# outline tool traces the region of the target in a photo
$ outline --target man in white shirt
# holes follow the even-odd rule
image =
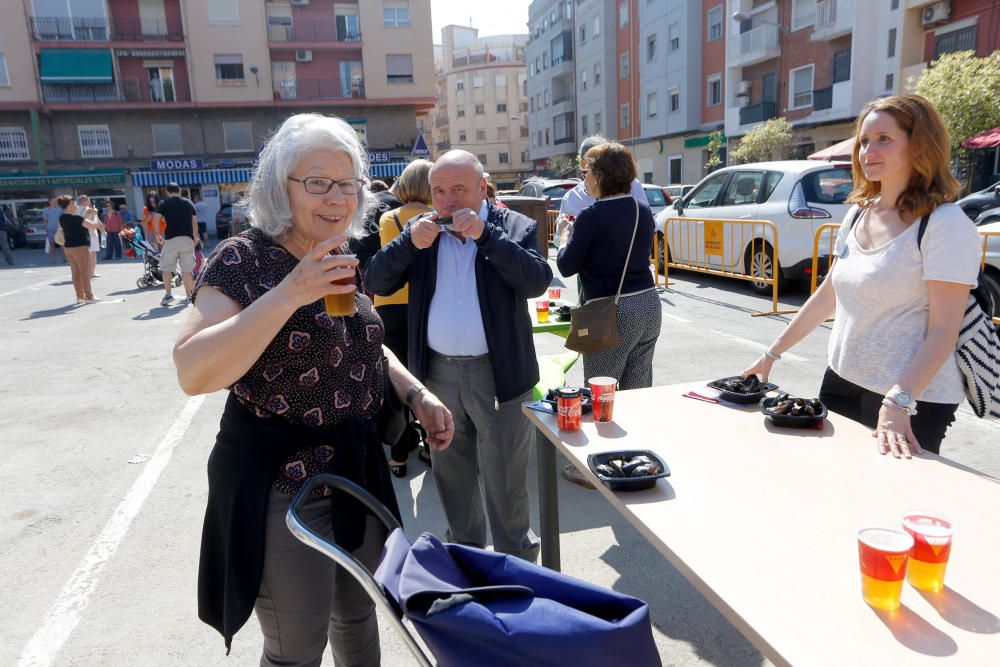
[[[198,220],[198,231],[199,237],[202,242],[207,242],[208,236],[207,232],[208,206],[206,202],[197,194],[194,198],[194,207],[196,212],[196,216]]]
[[[559,222],[567,221],[571,222],[581,211],[595,203],[596,199],[587,191],[585,178],[562,198],[560,209]],[[581,143],[579,151],[579,158],[582,166],[587,151],[596,146],[610,141],[599,135],[593,135],[584,139]],[[640,181],[636,178],[632,180],[630,195],[638,201],[648,205],[648,200]]]

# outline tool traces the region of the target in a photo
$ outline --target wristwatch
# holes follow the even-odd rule
[[[420,392],[424,390],[426,387],[418,382],[411,386],[407,392],[403,402],[407,407],[411,407],[412,402]]]
[[[915,409],[916,402],[910,393],[895,385],[887,393],[885,397],[887,399],[908,412],[913,411],[911,414],[915,414]]]

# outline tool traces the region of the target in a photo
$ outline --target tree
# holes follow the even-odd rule
[[[723,135],[721,131],[717,130],[710,133],[706,149],[708,153],[708,159],[704,166],[707,174],[722,166],[721,154],[721,150],[723,142]]]
[[[971,50],[944,55],[930,64],[915,81],[911,79],[909,85],[916,93],[925,97],[933,103],[940,113],[950,133],[953,160],[967,172],[970,184],[972,159],[969,151],[960,147],[961,142],[983,131],[1000,126],[1000,50],[984,58],[977,58]]]
[[[766,161],[773,159],[776,152],[781,159],[785,157],[792,139],[793,127],[787,119],[782,117],[769,120],[743,135],[738,146],[732,153],[732,157],[739,163]]]

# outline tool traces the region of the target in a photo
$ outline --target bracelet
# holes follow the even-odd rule
[[[886,397],[887,398],[883,398],[881,402],[883,406],[889,407],[898,411],[907,413],[910,416],[914,416],[917,414],[917,410],[914,408],[908,408],[901,406],[895,402],[890,399]]]
[[[416,397],[419,393],[425,390],[425,386],[418,382],[411,386],[407,392],[403,402],[408,407],[412,407],[412,402]]]
[[[764,355],[769,359],[773,361],[781,360],[781,355],[776,355],[771,352],[769,348],[764,351]]]

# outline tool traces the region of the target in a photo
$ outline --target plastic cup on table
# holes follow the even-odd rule
[[[611,422],[613,418],[614,402],[617,385],[617,379],[609,377],[594,377],[589,380],[592,396],[593,413],[595,422]]]
[[[865,602],[875,608],[887,611],[894,611],[900,606],[902,585],[906,576],[907,562],[915,541],[908,533],[898,530],[872,527],[859,530],[857,534],[862,585],[862,595]]]
[[[907,569],[907,581],[915,588],[932,592],[940,592],[944,587],[944,580],[952,543],[953,527],[951,522],[940,514],[924,511],[912,511],[904,514],[901,519],[903,528],[914,540],[914,546],[910,553]]]
[[[539,299],[535,301],[536,307],[537,320],[539,324],[547,323],[549,318],[549,301],[546,299]]]

